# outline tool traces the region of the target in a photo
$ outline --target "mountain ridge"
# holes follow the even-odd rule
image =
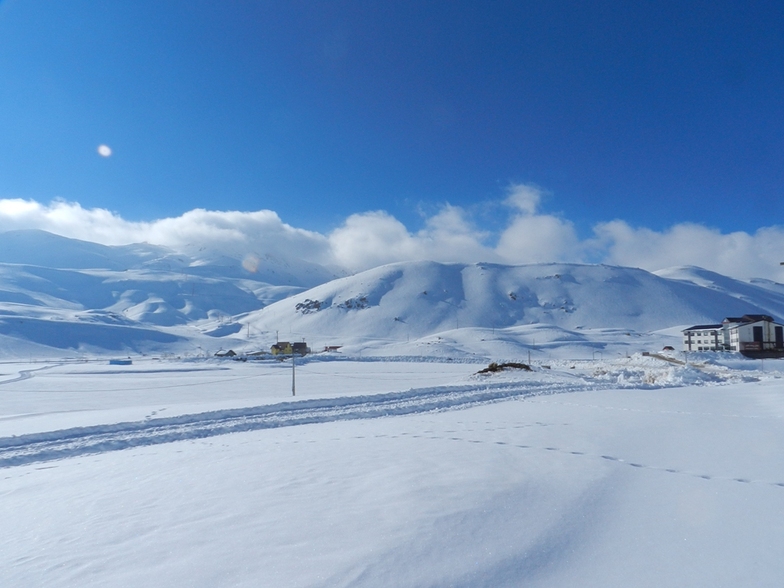
[[[760,313],[784,317],[784,286],[768,280],[741,281],[696,267],[670,268],[653,273],[640,269],[598,264],[544,263],[523,265],[442,263],[430,261],[397,262],[338,278],[332,270],[296,258],[284,259],[253,253],[250,262],[240,249],[234,253],[193,246],[190,254],[146,243],[116,247],[69,239],[41,231],[14,231],[0,234],[0,349],[11,355],[17,348],[115,350],[127,348],[129,352],[199,350],[234,347],[265,348],[283,333],[287,338],[347,342],[376,341],[395,345],[450,334],[467,350],[474,339],[503,338],[511,345],[525,346],[537,329],[550,328],[550,339],[590,342],[587,331],[644,333],[721,320],[724,316]]]
[[[434,262],[401,262],[383,266],[324,284],[275,303],[251,314],[247,319],[259,328],[280,330],[286,327],[301,333],[324,332],[346,335],[363,327],[384,336],[399,336],[402,330],[417,336],[459,327],[505,328],[531,324],[549,324],[568,329],[591,328],[625,328],[644,331],[661,329],[681,324],[719,320],[727,315],[757,312],[784,316],[784,297],[763,288],[726,278],[737,290],[709,288],[683,280],[668,279],[640,269],[603,265],[552,263],[506,266],[499,264],[442,264]],[[753,301],[748,293],[757,293],[758,299]]]

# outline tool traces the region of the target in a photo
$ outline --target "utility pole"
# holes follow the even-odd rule
[[[295,356],[296,355],[292,354],[292,396],[295,396],[296,387],[295,386]]]

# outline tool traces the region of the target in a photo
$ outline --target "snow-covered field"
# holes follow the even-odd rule
[[[733,354],[658,352],[681,347],[683,327],[749,313],[784,315],[784,285],[764,280],[739,281],[691,266],[651,274],[635,268],[572,264],[529,265],[398,263],[350,275],[289,256],[192,248],[181,253],[149,244],[109,247],[35,231],[0,233],[0,586],[248,586],[460,587],[559,586],[784,586],[784,523],[779,521],[784,504],[784,361],[750,361]],[[306,341],[314,351],[338,347],[339,353],[314,353],[296,362],[218,360],[214,353],[231,349],[250,358],[278,341]],[[489,361],[530,363],[534,369],[476,375]],[[108,360],[128,357],[132,365],[112,365]]]
[[[136,359],[130,367],[106,362],[0,363],[0,568],[3,586],[777,586],[784,584],[784,525],[778,516],[784,507],[784,374],[776,361],[755,362],[703,354],[681,365],[681,353],[670,361],[635,354],[630,357],[536,360],[532,372],[513,370],[487,376],[474,375],[485,363],[429,359],[311,358],[296,364],[296,396],[292,398],[291,362],[175,361]]]

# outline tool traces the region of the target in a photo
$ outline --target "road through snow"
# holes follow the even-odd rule
[[[528,382],[524,384],[506,382],[434,387],[378,395],[301,401],[144,420],[59,430],[0,438],[0,468],[4,468],[54,460],[88,454],[93,454],[189,439],[203,438],[231,433],[315,423],[361,419],[458,409],[503,400],[610,387],[611,384],[581,383]]]

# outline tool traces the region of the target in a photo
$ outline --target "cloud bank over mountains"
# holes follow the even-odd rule
[[[79,203],[56,200],[46,205],[32,200],[0,199],[0,231],[37,228],[67,237],[109,245],[121,245],[144,242],[166,246],[182,252],[203,247],[232,255],[269,254],[287,257],[292,255],[316,263],[353,272],[396,261],[422,260],[471,263],[479,261],[518,264],[556,261],[602,263],[636,267],[652,271],[679,265],[695,265],[736,278],[762,277],[784,282],[784,272],[778,263],[784,260],[784,226],[761,227],[754,233],[737,232],[728,234],[697,224],[681,223],[662,231],[632,226],[620,219],[597,224],[588,238],[580,238],[572,221],[541,210],[542,190],[532,185],[512,184],[503,203],[509,214],[498,231],[488,231],[473,223],[469,212],[461,207],[446,205],[425,220],[423,229],[413,232],[395,217],[381,210],[351,214],[340,226],[326,234],[293,227],[271,210],[249,212],[194,209],[176,217],[143,222],[125,220],[117,214],[102,208],[85,209]]]

